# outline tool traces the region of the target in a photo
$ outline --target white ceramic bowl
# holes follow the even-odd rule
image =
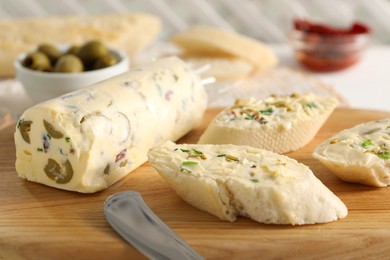
[[[102,69],[77,73],[60,73],[35,71],[27,68],[22,65],[22,62],[29,52],[22,53],[17,58],[14,63],[16,71],[16,77],[23,85],[27,93],[34,103],[37,103],[51,99],[87,86],[91,85],[95,83],[126,72],[129,68],[129,59],[125,54],[119,51],[110,49],[110,53],[117,56],[119,59],[118,63],[112,66]],[[59,49],[64,49],[64,47],[60,45]]]

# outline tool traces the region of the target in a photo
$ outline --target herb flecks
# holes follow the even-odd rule
[[[199,163],[195,161],[184,161],[183,163],[182,161],[182,166],[195,165],[196,165]]]
[[[373,146],[374,146],[374,142],[373,144],[372,141],[369,139],[365,139],[367,140],[364,140],[361,144],[362,147],[367,149],[368,147]]]
[[[305,104],[305,106],[311,108],[311,109],[316,108],[318,108],[317,104],[314,102],[309,102]]]
[[[363,133],[363,135],[370,134],[372,134],[382,129],[380,128],[375,128],[373,129]]]
[[[383,159],[390,159],[390,151],[383,151],[379,153],[378,152],[378,156]]]
[[[198,165],[198,162],[194,161],[183,161],[181,164],[180,168],[180,172],[186,172],[191,173],[191,170],[188,169],[187,166],[191,166],[190,167],[194,165]]]
[[[235,161],[235,162],[239,162],[239,161],[238,157],[230,155],[225,155],[225,157],[226,161],[230,162]]]
[[[273,111],[273,109],[271,108],[267,108],[269,109],[261,110],[260,109],[260,113],[264,115],[272,115]]]
[[[180,152],[181,151],[188,154],[188,158],[199,158],[203,160],[206,160],[207,158],[203,152],[194,148],[192,149],[186,149],[180,148]]]
[[[340,140],[339,138],[336,138],[332,140],[331,139],[330,144],[335,144],[341,141]]]
[[[231,162],[233,161],[238,162],[240,161],[238,157],[227,154],[218,154],[217,157],[224,157],[226,161]]]
[[[203,152],[199,150],[195,149],[191,149],[197,154],[203,154]]]

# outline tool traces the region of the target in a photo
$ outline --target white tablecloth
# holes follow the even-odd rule
[[[368,48],[364,54],[360,62],[349,68],[338,72],[326,73],[312,73],[323,81],[333,86],[347,101],[351,107],[358,108],[390,111],[390,46],[374,45]],[[290,47],[285,45],[273,47],[280,58],[282,64],[294,68],[303,68],[297,64],[294,58],[293,53]]]

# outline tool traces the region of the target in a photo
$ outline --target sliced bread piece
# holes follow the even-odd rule
[[[296,150],[302,147],[311,141],[320,128],[338,104],[337,100],[333,98],[323,97],[310,93],[302,95],[298,94],[274,96],[258,100],[254,99],[244,100],[237,100],[233,106],[227,108],[217,115],[200,138],[198,144],[225,144],[250,145],[272,151],[278,153],[284,153]]]
[[[259,41],[234,32],[227,31],[217,28],[202,26],[196,26],[177,34],[172,37],[170,41],[182,48],[186,57],[211,57],[238,58],[246,61],[254,66],[254,72],[264,71],[277,65],[278,59],[272,50],[265,44]]]
[[[302,225],[334,221],[347,215],[347,208],[339,198],[335,195],[318,179],[314,175],[308,167],[286,156],[280,155],[261,149],[246,146],[224,145],[177,145],[169,141],[164,144],[149,151],[148,155],[149,161],[160,174],[172,187],[184,201],[223,220],[230,221],[235,221],[238,215],[245,216],[262,223]]]
[[[382,120],[369,122],[344,130],[328,139],[319,145],[313,153],[313,157],[317,159],[333,173],[342,180],[374,186],[381,187],[385,187],[390,185],[390,119],[384,119]]]

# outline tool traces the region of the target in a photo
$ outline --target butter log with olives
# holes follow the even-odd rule
[[[207,98],[204,88],[197,75],[187,68],[184,62],[175,57],[161,59],[142,67],[135,68],[126,73],[82,89],[36,105],[25,111],[18,121],[14,135],[16,148],[16,170],[19,177],[61,189],[86,193],[90,193],[105,189],[147,161],[147,150],[168,140],[177,140],[198,125],[206,108]]]

